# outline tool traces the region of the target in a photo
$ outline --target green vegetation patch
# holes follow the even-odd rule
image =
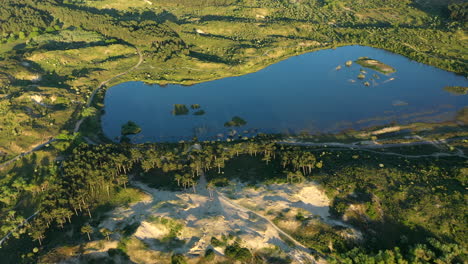
[[[122,125],[121,132],[121,134],[125,136],[126,135],[130,135],[137,134],[141,132],[141,128],[134,122],[132,121],[128,121],[126,124]]]
[[[403,156],[396,156],[376,149],[371,152],[364,150],[333,148],[288,146],[284,144],[276,144],[270,139],[258,137],[254,140],[231,143],[201,143],[201,149],[192,149],[192,143],[180,144],[149,144],[133,145],[123,144],[91,145],[71,143],[69,150],[65,151],[60,166],[49,158],[45,159],[35,153],[17,163],[17,167],[1,175],[0,212],[2,227],[0,231],[2,236],[14,228],[38,208],[42,210],[29,225],[18,230],[19,237],[12,237],[0,252],[0,258],[8,256],[8,263],[21,263],[16,260],[25,252],[42,243],[49,248],[63,244],[64,234],[89,223],[95,232],[75,233],[73,239],[80,242],[98,236],[95,228],[107,212],[116,205],[132,203],[139,192],[126,186],[130,173],[163,185],[189,188],[196,184],[201,173],[205,172],[211,186],[224,185],[230,179],[238,179],[252,183],[286,182],[295,183],[309,178],[321,184],[332,201],[331,213],[344,218],[363,233],[364,244],[350,244],[338,234],[343,230],[330,228],[299,213],[292,215],[300,225],[300,231],[291,231],[291,235],[300,242],[325,254],[344,254],[356,248],[369,257],[383,249],[401,248],[405,252],[411,252],[413,246],[426,245],[427,238],[434,238],[451,250],[465,246],[463,222],[466,205],[463,193],[468,172],[463,157],[436,157],[406,158],[403,151],[396,149]],[[151,222],[164,225],[170,232],[157,242],[169,250],[182,247],[187,241],[176,239],[184,226],[176,220],[164,218],[151,218]],[[249,259],[248,252],[235,245],[226,250],[226,255],[233,259]],[[445,253],[436,251],[433,259],[450,255],[454,261],[441,263],[456,263],[463,255],[457,251]],[[137,225],[124,229],[124,235],[132,235]],[[34,256],[28,256],[26,263],[36,263]],[[74,138],[69,135],[61,135],[62,140]],[[281,221],[289,219],[279,215],[276,220]],[[408,150],[419,154],[423,149]],[[233,245],[222,240],[223,246]],[[42,187],[46,189],[40,193],[36,192]],[[212,244],[219,242],[213,239]]]
[[[447,86],[443,88],[445,89],[444,90],[453,94],[458,95],[466,95],[468,92],[468,87],[456,86]]]
[[[154,224],[159,224],[165,226],[169,231],[167,235],[161,240],[165,241],[168,241],[176,239],[184,227],[184,225],[178,221],[168,217],[159,217],[152,216],[147,220],[150,222]]]
[[[171,257],[171,264],[187,264],[186,257],[184,255],[180,254],[176,254]]]
[[[367,57],[362,57],[357,60],[356,59],[356,63],[364,67],[372,69],[385,74],[388,74],[396,72],[396,69],[377,60],[372,59]]]
[[[191,107],[191,109],[196,110],[196,109],[200,109],[202,107],[198,104],[192,104]]]
[[[185,104],[174,104],[174,108],[172,112],[173,115],[187,115],[189,112],[189,110]]]
[[[252,255],[249,249],[241,247],[236,243],[232,245],[226,247],[225,251],[225,255],[228,257],[238,261],[247,262],[252,259]]]
[[[267,164],[260,156],[240,155],[238,157],[234,157],[222,165],[223,170],[223,174],[219,174],[214,170],[210,171],[207,175],[208,180],[215,186],[226,186],[229,184],[229,180],[238,180],[251,183],[266,182],[266,181],[273,182],[286,182],[286,177],[282,167],[279,161],[275,160],[272,161]]]
[[[232,120],[227,122],[223,125],[226,127],[238,127],[246,125],[248,123],[245,120],[240,117],[236,116],[235,116],[231,119]]]
[[[205,114],[206,112],[203,110],[199,110],[193,113],[193,115],[195,115],[200,116]]]

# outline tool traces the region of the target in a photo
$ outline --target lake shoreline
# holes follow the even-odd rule
[[[241,116],[244,121],[230,139],[253,135],[242,131],[256,129],[259,133],[293,135],[303,130],[313,134],[319,132],[334,133],[349,129],[360,129],[375,125],[382,125],[394,122],[406,124],[416,121],[431,122],[451,121],[455,114],[449,114],[464,106],[460,98],[453,98],[438,90],[438,85],[449,83],[463,84],[465,80],[454,74],[422,64],[418,68],[410,59],[384,50],[361,46],[346,46],[334,50],[330,49],[294,56],[256,72],[236,77],[230,77],[198,84],[190,87],[176,84],[151,86],[143,82],[129,82],[113,86],[102,93],[101,97],[105,104],[102,127],[110,126],[109,120],[118,120],[120,114],[142,126],[142,134],[136,137],[138,142],[153,141],[168,141],[190,140],[195,137],[205,140],[225,140],[231,131],[224,128],[233,116]],[[384,74],[372,69],[364,71],[358,63],[337,70],[337,65],[344,65],[347,59],[353,60],[368,56],[402,69],[396,73]],[[419,98],[420,89],[416,89],[406,80],[414,79],[414,74],[421,76],[428,72],[435,76],[429,81],[420,78],[420,85],[425,86],[426,100]],[[176,111],[184,114],[174,116],[174,108],[192,104],[199,104],[203,106],[204,114],[197,117],[187,110]],[[155,136],[160,137],[176,124],[178,128],[169,134],[172,138],[150,139]],[[106,131],[107,138],[117,138],[118,134]],[[127,111],[120,111],[118,105],[126,105]],[[155,113],[149,118],[143,118],[150,112]],[[288,87],[288,94],[283,94],[284,87]],[[445,108],[444,103],[451,105],[452,109]],[[261,114],[254,114],[259,107]],[[348,82],[349,78],[355,79],[353,83]],[[164,125],[156,129],[158,123]],[[217,138],[218,133],[225,135]],[[341,97],[350,98],[344,101]],[[405,102],[398,105],[394,102]],[[272,118],[277,121],[266,121]],[[320,97],[327,98],[324,102]],[[172,107],[167,109],[166,104]]]

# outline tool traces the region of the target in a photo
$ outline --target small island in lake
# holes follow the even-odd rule
[[[172,112],[173,115],[187,115],[189,113],[189,109],[187,108],[185,104],[174,104],[174,108]]]
[[[192,114],[195,115],[200,116],[205,114],[205,111],[203,110],[200,110],[196,111]]]
[[[361,57],[355,62],[358,64],[364,67],[369,68],[375,70],[384,74],[387,74],[396,72],[396,69],[377,60],[372,59],[367,57]]]
[[[444,90],[453,94],[458,95],[464,95],[468,94],[468,87],[458,86],[447,86],[443,88],[445,89]]]
[[[141,128],[134,122],[132,121],[128,121],[126,124],[122,125],[121,132],[121,134],[125,136],[128,135],[137,134],[141,132]]]
[[[196,109],[200,109],[201,108],[200,104],[192,104],[191,107],[191,109],[196,110]]]
[[[226,127],[231,127],[236,126],[234,127],[239,127],[247,124],[247,122],[243,119],[241,117],[235,116],[231,119],[232,120],[227,122],[223,125]]]

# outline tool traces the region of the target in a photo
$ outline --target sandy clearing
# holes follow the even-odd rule
[[[229,197],[237,203],[262,214],[267,216],[272,215],[270,220],[273,218],[276,212],[292,211],[296,212],[303,211],[311,216],[319,217],[321,221],[331,225],[341,226],[351,228],[349,225],[336,219],[331,218],[329,210],[330,208],[330,199],[326,196],[325,192],[321,190],[318,184],[311,182],[307,182],[299,185],[281,184],[274,184],[262,186],[255,188],[247,188],[245,184],[239,183],[221,190]],[[353,232],[358,240],[360,236],[359,231],[353,229],[349,232]]]
[[[134,235],[136,237],[141,240],[148,238],[160,239],[167,235],[168,235],[169,231],[165,226],[161,225],[155,225],[145,221],[143,221],[138,228]]]
[[[156,217],[163,217],[170,218],[182,223],[185,227],[178,233],[177,238],[184,241],[184,245],[171,249],[183,254],[202,255],[211,244],[211,238],[223,235],[234,234],[243,241],[243,246],[255,251],[265,248],[277,247],[290,255],[294,263],[312,263],[316,262],[305,247],[290,246],[282,239],[285,235],[268,219],[247,208],[240,206],[222,193],[214,192],[213,198],[210,198],[206,185],[206,179],[202,176],[197,187],[197,193],[164,191],[151,188],[140,182],[131,182],[134,186],[140,188],[148,194],[147,198],[126,208],[117,208],[109,214],[107,219],[100,223],[99,228],[105,227],[114,231],[122,230],[129,225],[139,223],[138,227],[132,236],[147,244],[149,250],[158,251],[164,251],[164,245],[156,244],[170,232],[166,227],[150,221]],[[310,197],[309,193],[318,191],[311,186],[302,193],[298,191],[298,196],[294,198],[294,194],[298,190],[289,190],[282,188],[285,186],[273,186],[273,188],[287,199],[293,199],[296,203],[305,197]],[[317,199],[314,195],[312,203],[318,206],[323,205],[328,201],[321,196]],[[248,194],[260,197],[260,193],[256,194],[250,189],[238,184],[237,187],[244,189]],[[220,255],[224,253],[222,248],[215,248]],[[284,201],[282,206],[288,206],[288,202]],[[326,212],[321,212],[322,216],[327,217]],[[130,253],[131,259],[136,261],[136,255],[133,259]],[[115,234],[113,238],[119,238]],[[267,192],[262,195],[269,195]],[[219,190],[223,192],[229,190]]]

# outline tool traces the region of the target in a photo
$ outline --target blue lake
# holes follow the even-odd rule
[[[321,132],[337,132],[347,129],[360,129],[366,127],[393,123],[434,122],[453,120],[457,112],[468,104],[468,96],[451,94],[443,89],[447,86],[468,86],[468,81],[465,77],[430,66],[415,62],[402,56],[378,49],[360,46],[348,46],[330,50],[323,50],[292,57],[257,72],[238,77],[231,77],[190,86],[174,85],[161,86],[157,85],[148,85],[142,82],[127,82],[112,87],[107,90],[105,98],[105,113],[102,117],[103,132],[110,138],[116,140],[120,135],[122,125],[130,120],[136,122],[142,129],[141,133],[131,137],[134,143],[188,140],[196,136],[202,140],[223,138],[236,129],[236,137],[240,135],[251,135],[257,132],[295,134],[302,132],[314,133]],[[363,56],[378,60],[395,68],[397,72],[386,75],[354,63],[350,68],[344,65],[347,60],[354,61]],[[228,128],[223,125],[234,116],[238,116],[248,122],[245,126]],[[189,110],[188,115],[173,115],[174,104],[185,104]],[[190,109],[191,104],[199,104],[206,114],[200,116],[194,115],[195,110]],[[357,79],[362,70],[366,71],[364,80]],[[343,66],[337,71],[337,65]],[[371,86],[363,85],[367,81]]]

